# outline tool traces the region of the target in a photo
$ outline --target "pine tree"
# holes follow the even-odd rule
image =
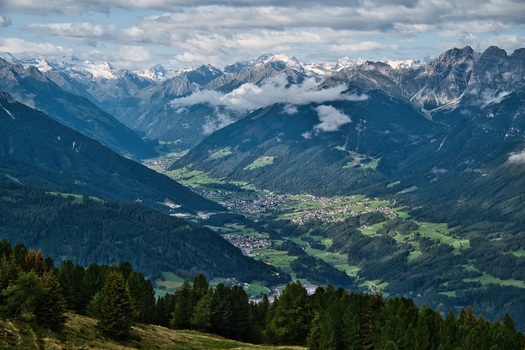
[[[38,278],[33,271],[28,273],[21,273],[16,281],[10,284],[1,294],[4,299],[3,305],[1,305],[0,310],[4,317],[16,317],[21,316],[27,319],[32,319],[34,316],[34,311],[39,299],[45,291],[42,287]]]
[[[175,308],[171,322],[171,327],[175,329],[189,329],[191,326],[191,318],[193,314],[193,302],[191,298],[191,286],[187,278],[183,283],[182,287],[175,292],[178,297],[178,301]]]
[[[279,344],[286,344],[305,345],[309,330],[308,305],[308,299],[306,289],[298,282],[289,283],[283,292],[280,298],[276,300],[270,309],[268,316],[266,331],[266,335],[270,338],[270,341]]]
[[[144,323],[148,323],[153,322],[155,310],[155,300],[154,291],[150,281],[144,278],[141,272],[136,272],[132,270],[128,273],[127,284],[130,295],[132,301],[134,317],[134,321]]]
[[[212,308],[213,304],[213,289],[214,288],[210,287],[208,293],[202,297],[196,305],[194,309],[193,317],[191,318],[191,322],[195,327],[198,330],[205,332],[209,330],[212,324],[212,316],[213,312]]]
[[[125,338],[128,334],[131,328],[132,318],[132,308],[129,293],[122,275],[117,272],[111,272],[107,277],[101,293],[102,297],[102,302],[100,318],[98,324],[108,335],[120,338]]]
[[[41,286],[47,290],[38,299],[35,309],[35,315],[37,323],[41,325],[49,328],[55,331],[60,331],[62,328],[66,320],[65,309],[66,302],[62,294],[62,290],[60,285],[57,281],[52,271],[45,271],[40,279]]]
[[[321,334],[321,325],[320,316],[318,312],[316,310],[314,318],[312,321],[312,325],[308,336],[307,342],[307,346],[309,350],[319,350],[319,342]]]

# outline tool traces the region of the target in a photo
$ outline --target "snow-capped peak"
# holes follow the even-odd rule
[[[85,70],[92,74],[94,78],[100,77],[108,79],[116,79],[117,77],[114,73],[116,70],[110,63],[106,62],[99,64],[94,64],[89,61],[84,61],[84,62],[86,66]]]
[[[417,60],[387,60],[381,61],[386,64],[387,64],[393,68],[396,69],[417,69],[421,67],[425,66],[425,63],[421,61],[416,59]]]
[[[326,62],[320,63],[304,64],[303,66],[306,71],[308,75],[314,76],[321,77],[327,76],[347,69],[352,69],[363,64],[367,61],[361,58],[355,60],[345,57],[340,59],[336,62]]]
[[[301,64],[296,58],[292,56],[288,56],[284,54],[280,54],[276,55],[271,55],[265,59],[264,58],[263,63],[274,62],[282,62],[286,64],[287,66],[296,70],[301,71],[303,70],[303,66]]]

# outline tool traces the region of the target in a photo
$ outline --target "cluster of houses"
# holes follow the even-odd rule
[[[281,206],[285,205],[287,201],[291,198],[291,195],[270,195],[264,196],[256,200],[227,201],[219,201],[218,203],[224,206],[230,210],[236,210],[251,214],[256,213],[265,212],[268,210],[273,210],[277,209]]]
[[[260,255],[261,254],[251,252],[254,250],[259,249],[263,249],[271,246],[272,242],[267,238],[263,237],[259,238],[251,237],[244,236],[240,234],[228,234],[222,236],[227,240],[233,245],[238,248],[242,251],[244,255],[252,257]]]
[[[362,201],[344,205],[337,207],[333,207],[334,204],[347,200],[355,198],[354,196],[350,197],[326,198],[317,198],[313,196],[308,196],[312,198],[304,199],[302,201],[314,201],[322,205],[322,208],[314,211],[309,211],[305,212],[304,209],[296,209],[296,212],[301,212],[290,218],[294,223],[301,224],[310,220],[318,220],[330,222],[343,221],[346,216],[352,216],[375,211],[379,211],[387,214],[391,214],[391,208],[387,206],[371,209],[371,206],[375,203],[371,202],[370,203],[368,198]],[[364,210],[356,210],[354,208],[362,205],[364,205]]]

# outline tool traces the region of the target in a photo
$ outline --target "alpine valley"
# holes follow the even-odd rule
[[[128,262],[151,280],[157,296],[176,292],[180,302],[190,286],[182,281],[202,272],[214,287],[222,283],[242,286],[253,300],[277,301],[286,282],[299,281],[313,293],[318,286],[335,295],[332,285],[353,292],[381,292],[383,296],[413,298],[416,305],[457,313],[471,305],[477,316],[497,323],[510,315],[519,330],[525,330],[525,48],[510,53],[493,46],[480,53],[469,47],[449,49],[431,62],[386,60],[378,62],[345,58],[331,63],[304,63],[291,56],[269,54],[221,68],[205,65],[171,72],[158,65],[147,70],[135,71],[66,57],[51,59],[0,54],[0,238],[43,250],[57,265],[66,260],[83,265]],[[279,338],[279,329],[267,324],[265,336]],[[204,289],[200,298],[216,298]],[[312,311],[309,327],[317,322]]]

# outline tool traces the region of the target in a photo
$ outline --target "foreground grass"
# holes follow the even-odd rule
[[[91,318],[74,314],[68,313],[68,320],[62,332],[57,333],[43,329],[33,324],[19,321],[7,320],[0,319],[0,349],[67,349],[71,350],[82,349],[193,349],[258,349],[262,350],[281,349],[306,349],[302,347],[255,345],[233,341],[214,335],[192,331],[177,331],[158,326],[144,325],[137,325],[132,328],[132,340],[123,341],[110,338],[99,331],[96,325],[97,321]]]

